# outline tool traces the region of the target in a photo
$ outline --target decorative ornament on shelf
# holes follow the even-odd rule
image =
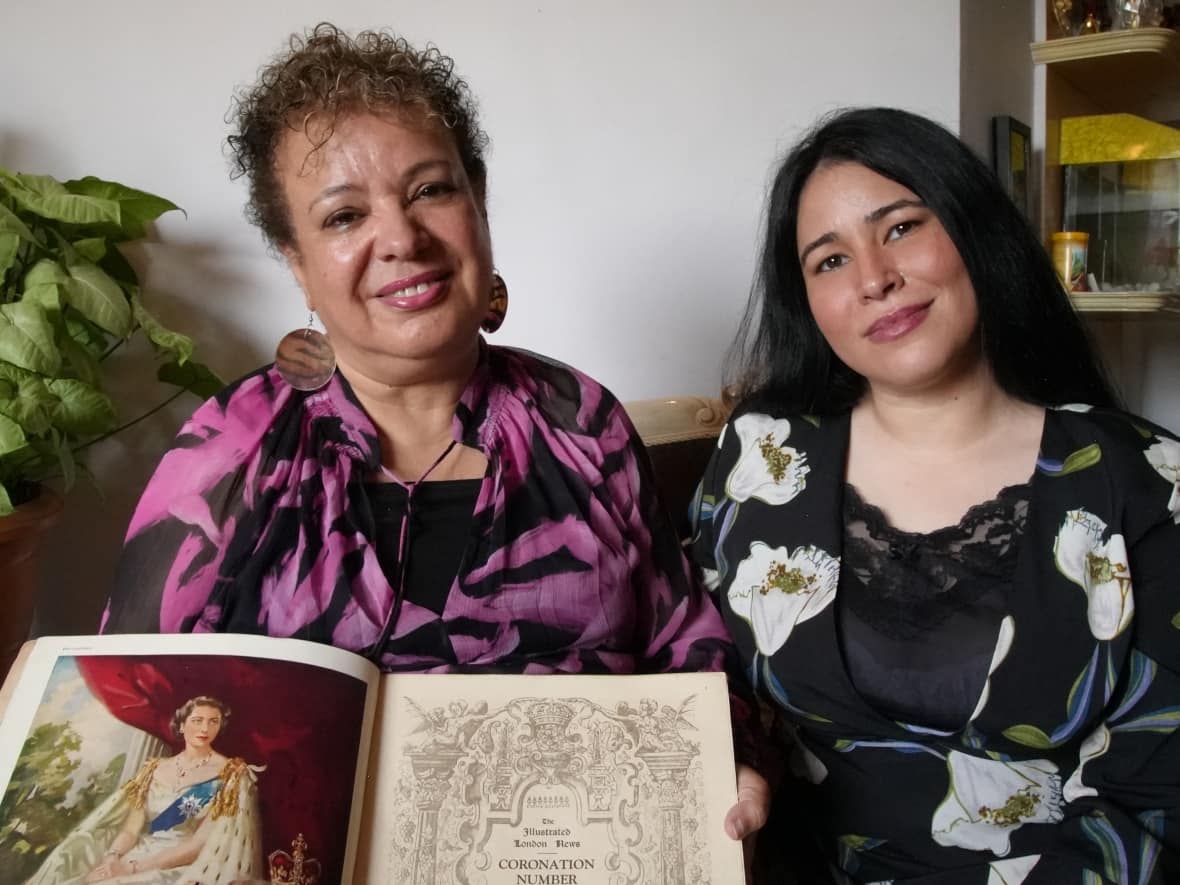
[[[1067,37],[1094,34],[1111,30],[1120,30],[1159,27],[1172,16],[1165,8],[1165,0],[1053,0],[1051,8],[1060,31],[1060,36]]]
[[[1097,33],[1107,30],[1111,27],[1111,18],[1109,13],[1107,0],[1052,0],[1052,10],[1061,32],[1061,36],[1077,36]]]
[[[1112,26],[1116,29],[1129,29],[1145,27],[1159,27],[1163,21],[1164,0],[1113,0],[1113,7]]]

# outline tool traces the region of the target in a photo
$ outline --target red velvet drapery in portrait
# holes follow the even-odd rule
[[[162,739],[177,751],[184,745],[169,730],[173,712],[190,698],[202,695],[217,697],[231,708],[231,718],[214,747],[228,757],[239,756],[251,764],[267,766],[258,778],[264,856],[277,849],[290,851],[292,841],[301,832],[308,843],[308,854],[321,860],[324,883],[340,881],[345,845],[347,816],[352,793],[364,711],[364,684],[355,678],[304,664],[258,658],[179,655],[146,656],[78,656],[76,665],[91,691],[117,719]]]

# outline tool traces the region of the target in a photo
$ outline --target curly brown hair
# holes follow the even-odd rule
[[[451,132],[466,173],[480,199],[486,190],[485,150],[489,139],[479,125],[477,107],[465,81],[454,74],[454,61],[431,45],[420,51],[390,32],[366,30],[351,36],[325,21],[303,35],[292,34],[288,47],[261,70],[256,83],[235,95],[231,121],[236,130],[227,138],[232,156],[232,178],[246,177],[249,184],[248,219],[259,227],[272,247],[295,247],[289,212],[276,171],[276,151],[285,131],[301,131],[308,135],[315,152],[330,139],[337,120],[357,112],[410,114],[421,120],[438,121]]]
[[[221,714],[221,722],[219,733],[224,733],[230,720],[231,711],[228,705],[216,698],[209,696],[198,696],[188,700],[174,712],[171,722],[171,732],[178,738],[182,736],[181,727],[196,707],[203,706],[217,709]]]

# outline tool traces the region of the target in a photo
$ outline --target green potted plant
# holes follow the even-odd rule
[[[62,182],[51,177],[16,173],[0,168],[0,573],[4,574],[6,622],[18,643],[27,631],[32,602],[30,552],[36,540],[28,535],[44,529],[61,504],[46,482],[64,491],[73,484],[84,449],[147,416],[187,390],[205,398],[221,387],[221,381],[205,366],[193,360],[193,341],[161,324],[145,307],[135,271],[118,247],[141,238],[161,214],[179,208],[163,198],[94,177]],[[104,364],[109,357],[137,333],[147,337],[155,354],[157,380],[171,388],[165,401],[128,416],[104,389]],[[0,673],[10,640],[0,636]],[[14,599],[17,592],[28,594],[28,600]]]

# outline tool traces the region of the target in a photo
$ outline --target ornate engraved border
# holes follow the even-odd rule
[[[620,701],[613,710],[581,697],[546,698],[520,697],[492,709],[484,701],[457,701],[431,709],[410,698],[403,699],[402,713],[419,718],[419,728],[401,747],[396,788],[400,802],[389,855],[389,880],[424,885],[520,883],[705,885],[710,879],[700,746],[686,736],[695,730],[691,694],[674,707],[645,698],[635,707]]]

